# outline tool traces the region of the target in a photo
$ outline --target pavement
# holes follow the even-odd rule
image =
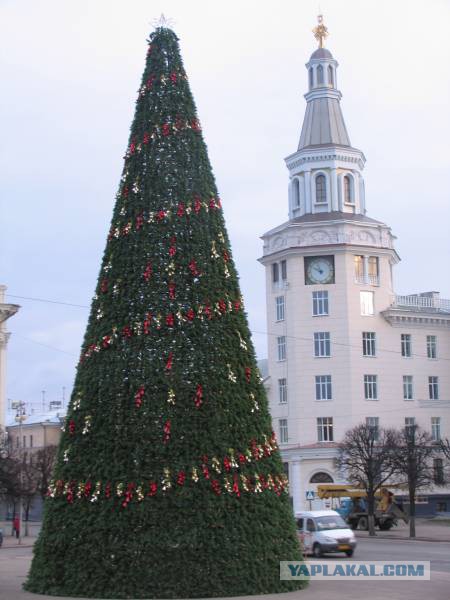
[[[416,520],[416,537],[413,539],[409,538],[409,525],[402,522],[390,530],[386,531],[382,531],[376,530],[376,539],[407,539],[411,541],[449,542],[450,542],[450,520],[428,519],[420,518]],[[370,536],[367,531],[358,531],[355,532],[358,538],[366,538]]]
[[[331,600],[347,600],[351,598],[364,598],[368,600],[385,600],[389,598],[396,600],[421,600],[425,597],[431,600],[450,600],[450,526],[446,524],[438,524],[420,523],[420,532],[434,535],[433,541],[409,540],[406,536],[408,532],[407,528],[398,528],[400,531],[382,532],[383,536],[369,538],[364,535],[358,535],[358,545],[353,559],[360,561],[385,560],[395,560],[430,561],[432,573],[430,581],[401,581],[397,580],[367,581],[363,579],[323,581],[312,581],[307,589],[297,592],[273,595],[244,597],[249,600]],[[21,546],[17,545],[17,540],[7,535],[0,553],[0,600],[49,600],[63,597],[36,595],[22,590],[22,585],[26,577],[32,557],[32,547],[35,537],[24,538]],[[328,559],[347,561],[346,556],[330,555]],[[387,539],[385,534],[397,533]],[[308,558],[308,562],[314,562],[314,558]],[[448,541],[442,538],[448,535]]]

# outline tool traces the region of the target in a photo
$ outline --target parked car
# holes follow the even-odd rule
[[[322,511],[308,511],[296,513],[296,518],[298,533],[303,545],[303,550],[305,554],[312,554],[316,557],[320,557],[326,553],[334,553],[341,552],[345,553],[348,557],[352,556],[357,545],[355,535],[348,525],[336,511],[330,510]]]

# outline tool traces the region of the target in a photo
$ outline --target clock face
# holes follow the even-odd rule
[[[323,256],[321,257],[309,257],[305,258],[306,284],[327,284],[334,283],[334,256]]]

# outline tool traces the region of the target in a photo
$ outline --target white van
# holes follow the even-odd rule
[[[321,511],[308,511],[296,513],[296,520],[298,533],[303,545],[303,550],[305,554],[312,554],[317,557],[321,556],[326,553],[344,552],[348,557],[352,556],[356,547],[356,539],[354,534],[347,524],[338,513],[332,510],[323,510]]]

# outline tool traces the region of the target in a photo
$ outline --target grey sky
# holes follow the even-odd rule
[[[158,1],[2,0],[0,4],[2,59],[1,129],[2,209],[0,282],[8,285],[9,293],[90,305],[110,221],[138,87],[145,60],[146,43],[151,21],[163,12],[173,18],[219,188],[258,356],[266,356],[264,269],[255,261],[261,254],[260,234],[284,221],[287,215],[287,170],[282,159],[296,150],[305,107],[306,73],[304,66],[316,45],[312,32],[319,6],[316,1],[255,2]],[[403,260],[394,273],[398,294],[440,289],[443,297],[450,298],[449,267],[450,65],[449,1],[320,0],[330,36],[326,44],[340,64],[337,85],[343,93],[342,108],[352,144],[366,153],[365,179],[368,215],[387,222],[398,237],[397,248]],[[88,311],[80,308],[9,299],[22,305],[21,312],[9,321],[8,397],[36,402],[38,408],[41,390],[45,389],[49,400],[60,397],[62,385],[70,392]]]

